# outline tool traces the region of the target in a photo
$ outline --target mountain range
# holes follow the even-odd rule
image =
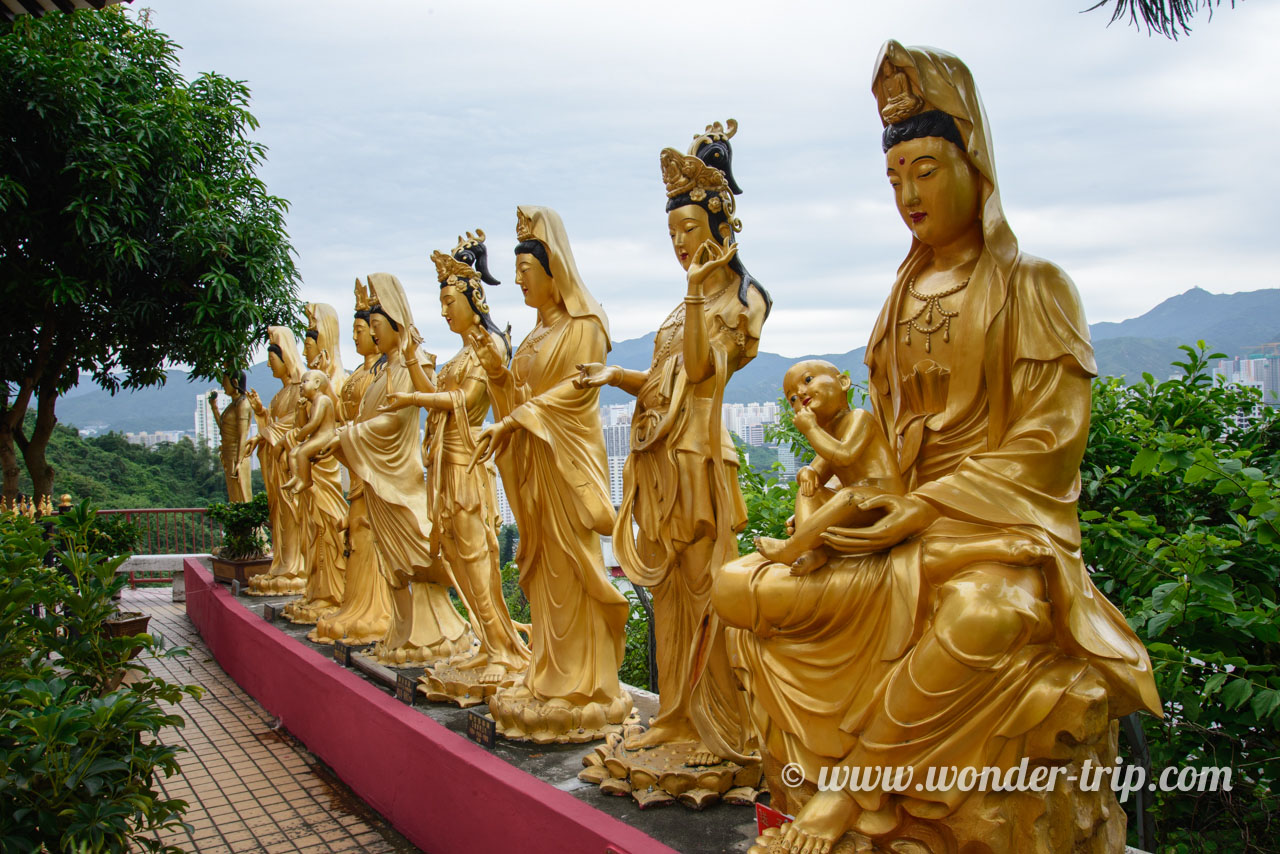
[[[1280,288],[1230,294],[1213,294],[1198,287],[1166,300],[1139,317],[1119,322],[1101,322],[1090,325],[1099,374],[1137,379],[1145,371],[1162,380],[1175,371],[1169,364],[1181,355],[1177,345],[1205,340],[1212,349],[1234,356],[1253,352],[1264,344],[1280,341]],[[83,428],[127,432],[193,429],[196,394],[211,385],[190,383],[187,372],[170,369],[166,385],[112,396],[92,383],[72,389],[57,405],[59,422]],[[864,346],[843,353],[790,357],[764,351],[734,377],[726,390],[725,403],[744,403],[777,400],[784,371],[801,358],[822,358],[849,372],[855,383],[865,383]],[[654,332],[639,338],[615,342],[608,361],[630,369],[644,370],[653,354]],[[249,383],[267,399],[277,386],[264,362],[249,370]],[[625,403],[630,398],[618,389],[604,388],[601,395],[601,405]]]

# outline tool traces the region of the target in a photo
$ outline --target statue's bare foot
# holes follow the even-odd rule
[[[699,742],[689,754],[684,763],[687,767],[710,766],[719,764],[724,760],[700,742]]]
[[[816,548],[805,552],[791,564],[791,576],[806,576],[824,565],[827,561],[827,556],[823,548]]]
[[[667,743],[698,740],[696,733],[686,725],[654,725],[641,733],[627,737],[623,743],[626,750],[641,750]]]
[[[849,794],[841,791],[817,791],[799,812],[794,821],[784,826],[782,833],[782,849],[793,854],[828,854],[836,841],[851,828],[855,810],[855,803]]]
[[[786,539],[779,539],[760,536],[755,538],[755,545],[758,552],[771,561],[786,563],[790,563],[799,556],[792,554],[793,549],[789,548],[790,541]]]
[[[496,684],[502,682],[508,672],[507,668],[503,664],[495,663],[486,667],[479,677],[479,682],[483,684]]]

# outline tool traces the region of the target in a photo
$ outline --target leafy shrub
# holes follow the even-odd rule
[[[7,700],[0,708],[0,850],[5,854],[47,851],[123,852],[138,850],[177,852],[155,841],[155,831],[180,826],[185,801],[164,798],[155,788],[155,773],[178,773],[177,749],[156,740],[163,727],[184,725],[181,716],[166,713],[161,703],[176,704],[185,696],[199,696],[199,688],[174,686],[150,674],[145,665],[129,658],[138,645],[159,657],[181,654],[183,650],[167,650],[158,635],[113,638],[101,630],[115,611],[111,598],[126,582],[115,571],[122,559],[90,550],[96,517],[87,502],[55,520],[50,543],[43,528],[14,515],[0,514],[0,690]],[[121,673],[132,669],[137,675],[128,685],[120,686]]]
[[[624,658],[619,671],[620,680],[633,686],[652,690],[656,690],[656,681],[651,682],[649,647],[650,616],[634,591],[628,589],[625,593],[630,606],[625,633],[625,645]]]
[[[223,526],[223,542],[218,551],[218,556],[230,560],[243,560],[263,557],[268,553],[269,541],[265,531],[270,519],[267,493],[260,492],[247,502],[222,502],[210,504],[207,510],[208,517]]]

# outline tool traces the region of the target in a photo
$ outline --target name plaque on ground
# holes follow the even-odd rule
[[[344,667],[351,667],[352,648],[341,641],[335,641],[333,645],[334,649],[334,660]]]
[[[398,700],[412,706],[416,701],[418,680],[409,674],[397,673],[396,678],[395,696]]]
[[[231,584],[231,591],[233,596],[237,598],[241,596],[241,585],[239,579],[232,579]]]
[[[470,739],[487,748],[491,748],[495,745],[496,729],[496,722],[482,711],[473,709],[471,710],[467,719],[467,735]]]
[[[279,606],[267,603],[264,603],[262,607],[263,618],[269,622],[274,622],[279,615]]]

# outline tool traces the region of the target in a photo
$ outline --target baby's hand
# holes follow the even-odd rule
[[[818,473],[810,466],[806,465],[799,469],[796,476],[797,482],[801,496],[810,497],[814,495],[820,485]]]
[[[812,411],[807,408],[803,407],[796,412],[793,420],[796,427],[801,433],[806,435],[813,430],[816,424],[816,417]]]

